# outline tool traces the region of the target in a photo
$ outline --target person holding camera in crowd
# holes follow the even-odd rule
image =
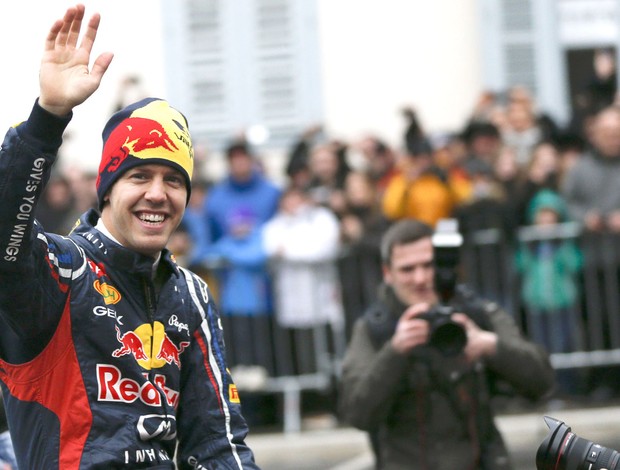
[[[412,218],[394,223],[384,234],[381,247],[383,278],[378,300],[356,323],[343,363],[341,379],[339,410],[344,421],[370,433],[379,469],[486,470],[503,470],[512,468],[506,447],[494,421],[491,400],[496,391],[509,385],[516,393],[531,399],[541,398],[552,389],[554,376],[547,352],[525,339],[511,317],[496,304],[482,299],[456,282],[456,264],[453,257],[440,256],[432,237],[439,235],[430,226]]]
[[[102,53],[89,64],[101,17],[96,13],[86,23],[84,5],[73,6],[49,29],[39,72],[40,93],[27,120],[8,130],[0,152],[0,279],[0,379],[9,427],[20,469],[112,469],[125,468],[258,470],[252,451],[245,443],[248,427],[242,415],[239,395],[227,368],[220,317],[205,281],[178,265],[165,246],[180,223],[191,192],[193,150],[186,118],[163,99],[148,98],[126,107],[111,117],[103,131],[103,148],[97,183],[99,210],[89,209],[67,237],[45,231],[33,216],[55,162],[64,131],[73,116],[73,110],[95,92],[111,62],[112,53]]]

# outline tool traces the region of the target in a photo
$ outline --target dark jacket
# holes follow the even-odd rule
[[[546,353],[534,344],[525,340],[510,316],[493,303],[480,300],[468,293],[459,295],[457,311],[466,311],[480,325],[497,333],[499,337],[497,354],[484,362],[468,365],[460,356],[446,357],[430,346],[417,347],[410,356],[398,355],[389,342],[399,315],[407,308],[398,302],[390,289],[385,288],[379,301],[357,322],[343,363],[340,409],[344,420],[356,427],[376,434],[379,444],[382,469],[397,470],[431,469],[436,470],[499,470],[511,468],[506,448],[494,423],[490,400],[494,392],[493,384],[503,380],[521,394],[531,398],[539,398],[551,389],[553,381],[553,372]]]
[[[224,361],[224,348],[218,314],[206,284],[200,278],[177,266],[169,252],[164,249],[154,278],[154,260],[123,248],[94,227],[99,215],[93,210],[81,217],[80,225],[67,237],[47,233],[34,220],[33,211],[53,163],[67,119],[57,118],[36,105],[28,121],[8,131],[0,156],[0,289],[0,376],[9,424],[20,468],[62,469],[145,468],[173,469],[176,443],[178,468],[256,469],[251,452],[244,442],[248,428],[240,413],[239,398]]]

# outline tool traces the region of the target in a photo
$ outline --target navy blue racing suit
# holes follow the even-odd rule
[[[63,119],[48,113],[36,103],[28,120],[8,130],[0,155],[0,373],[7,415],[20,469],[55,469],[174,468],[187,469],[257,469],[252,452],[245,443],[247,425],[242,416],[238,392],[226,368],[221,322],[209,290],[202,279],[177,265],[169,252],[164,249],[155,270],[153,259],[124,248],[96,229],[99,214],[94,209],[84,214],[68,238],[47,232],[34,220],[34,209],[48,178],[70,116]]]

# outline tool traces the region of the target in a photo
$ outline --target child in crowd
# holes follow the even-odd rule
[[[521,296],[525,309],[529,334],[532,340],[545,346],[550,353],[574,352],[580,345],[577,309],[578,303],[578,274],[582,265],[582,254],[573,240],[558,237],[554,230],[560,223],[567,222],[567,212],[565,202],[558,193],[548,189],[543,189],[531,201],[528,214],[530,223],[540,229],[531,241],[522,242],[517,251],[517,268],[522,276],[522,287]],[[559,374],[559,384],[569,392],[574,391],[572,382],[563,374]]]

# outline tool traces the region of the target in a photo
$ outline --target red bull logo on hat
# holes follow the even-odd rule
[[[189,195],[193,170],[193,149],[186,119],[179,111],[173,108],[163,99],[147,98],[116,113],[108,122],[103,133],[104,145],[96,184],[100,207],[103,206],[105,195],[112,185],[124,172],[133,167],[149,163],[156,163],[170,166],[181,172],[185,179]]]
[[[114,130],[106,143],[106,149],[109,148],[109,152],[104,151],[104,156],[107,160],[102,169],[106,172],[115,172],[129,155],[139,158],[160,157],[165,158],[166,155],[171,154],[179,150],[162,125],[158,122],[152,119],[136,117],[129,117]]]
[[[189,345],[190,341],[181,341],[178,346],[168,336],[162,323],[156,321],[153,325],[149,324],[143,324],[134,330],[122,333],[116,324],[115,324],[117,341],[122,345],[111,353],[113,357],[121,357],[127,355],[132,355],[141,367],[147,370],[164,367],[167,364],[181,367],[180,355]]]

